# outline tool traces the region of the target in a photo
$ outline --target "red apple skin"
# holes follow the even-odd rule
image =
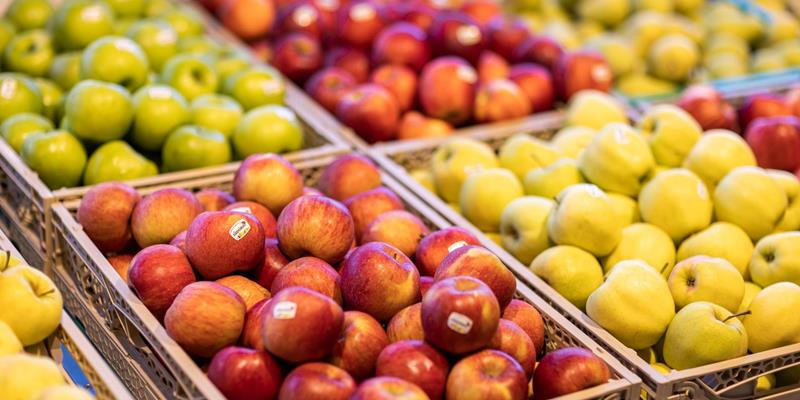
[[[271,293],[275,294],[289,287],[296,286],[304,287],[315,291],[331,298],[339,304],[342,305],[342,296],[340,286],[340,277],[336,270],[324,261],[314,257],[302,257],[292,261],[278,271],[271,286]]]
[[[141,196],[130,186],[117,182],[107,182],[96,185],[85,194],[78,209],[76,216],[84,231],[95,244],[101,252],[105,253],[122,251],[134,243],[131,228],[129,223],[135,207]]]
[[[222,0],[198,0],[198,3],[206,9],[211,13],[215,13],[217,9],[221,6],[224,1]]]
[[[352,129],[360,136],[369,143],[394,140],[396,136],[400,113],[400,107],[396,97],[383,87],[377,84],[367,83],[354,87],[342,96],[337,106],[336,113],[337,118]]]
[[[370,191],[381,186],[381,175],[379,170],[375,164],[369,159],[362,155],[352,153],[340,156],[324,169],[317,183],[317,188],[325,195],[339,201],[345,201],[358,194]]]
[[[177,247],[182,251],[185,253],[186,250],[185,245],[187,231],[183,231],[179,233],[169,242],[169,246],[170,245]]]
[[[250,43],[250,52],[255,58],[255,59],[265,63],[271,63],[274,53],[272,44],[268,38],[263,38]]]
[[[167,310],[183,288],[197,280],[191,265],[185,254],[179,248],[169,245],[154,245],[146,248],[137,253],[133,258],[127,274],[127,281],[144,304],[159,320],[163,319]]]
[[[375,38],[385,26],[375,5],[368,1],[355,1],[348,4],[344,5],[337,11],[335,34],[338,42],[352,47],[363,49],[369,49]]]
[[[502,14],[502,10],[498,2],[491,0],[468,0],[463,2],[460,8],[460,11],[468,15],[478,22],[479,24],[484,25],[496,17]]]
[[[335,264],[342,260],[347,253],[354,239],[354,226],[352,218],[344,205],[332,199],[322,196],[303,196],[291,202],[280,215],[277,222],[277,230],[279,245],[282,252],[291,259],[296,259],[308,255],[316,257],[321,259],[329,264]]]
[[[270,288],[274,279],[277,274],[289,261],[286,257],[280,250],[277,239],[267,238],[264,244],[264,257],[261,263],[253,269],[250,273],[251,278],[260,285],[266,288]]]
[[[233,290],[214,282],[194,282],[183,288],[167,311],[164,318],[164,324],[167,334],[179,344],[188,353],[193,356],[208,358],[217,353],[220,349],[236,343],[242,331],[246,313],[245,303]]]
[[[417,72],[421,70],[424,66],[432,58],[432,52],[427,40],[427,33],[415,25],[407,22],[398,22],[389,26],[378,35],[373,46],[371,58],[374,65],[392,64],[399,65],[404,65]]]
[[[488,286],[477,279],[466,276],[459,276],[438,281],[432,285],[422,300],[421,317],[426,340],[443,351],[454,354],[466,354],[484,347],[490,343],[499,323],[500,315],[500,308],[496,298]]]
[[[607,92],[611,89],[613,82],[613,74],[608,64],[600,54],[590,51],[578,51],[576,52],[566,53],[561,56],[553,69],[554,73],[554,82],[558,96],[561,100],[566,102],[576,93],[582,90],[591,89]]]
[[[444,392],[447,377],[449,370],[449,364],[446,358],[431,346],[420,340],[406,340],[396,342],[383,349],[377,359],[376,366],[376,375],[397,377],[417,385],[432,399],[441,399]]]
[[[279,214],[286,205],[303,194],[304,183],[302,176],[293,165],[281,156],[274,154],[256,154],[248,157],[244,160],[234,176],[233,193],[238,201],[254,201],[267,207],[274,216]]]
[[[527,97],[530,102],[530,108],[531,112],[540,112],[552,109],[555,101],[555,89],[553,83],[552,77],[548,69],[539,65],[531,63],[524,63],[512,66],[509,75],[509,79],[517,85]]]
[[[244,400],[256,398],[261,399],[275,399],[281,386],[282,376],[279,366],[266,351],[258,351],[246,348],[231,346],[223,349],[214,355],[210,363],[207,374],[211,381],[222,393],[228,400]]]
[[[335,112],[337,104],[342,96],[350,89],[356,86],[356,80],[347,72],[341,68],[333,67],[327,67],[317,72],[310,77],[306,83],[305,89],[311,96],[315,100],[331,113]]]
[[[261,332],[261,328],[265,315],[266,306],[271,300],[271,298],[265,298],[258,302],[247,310],[245,318],[245,321],[239,342],[244,346],[259,351],[266,350]]]
[[[720,94],[713,87],[704,85],[696,85],[687,89],[683,94],[677,105],[692,115],[704,130],[719,129],[727,129],[735,132],[739,131],[736,111],[733,106],[725,101]]]
[[[398,249],[390,245],[379,242],[373,242],[357,247],[347,258],[340,272],[342,285],[342,291],[345,302],[350,309],[366,312],[379,321],[384,322],[388,321],[400,310],[420,300],[419,283],[419,273],[410,260]],[[391,292],[391,296],[386,295]]]
[[[558,42],[547,36],[532,36],[520,44],[514,52],[512,57],[512,61],[518,63],[522,62],[527,63],[533,63],[541,65],[549,70],[553,71],[558,61],[564,53],[564,50]]]
[[[278,400],[348,400],[355,391],[357,386],[355,380],[344,370],[333,365],[320,362],[310,362],[297,367],[286,376],[280,391]]]
[[[185,245],[186,249],[186,254],[199,275],[209,279],[216,279],[237,271],[249,271],[258,265],[263,259],[263,244],[265,239],[263,229],[254,215],[231,211],[202,212],[188,228]]]
[[[781,97],[771,94],[760,94],[748,97],[739,109],[738,117],[741,128],[746,131],[751,123],[758,118],[766,117],[791,116],[792,114],[791,110]]]
[[[180,232],[187,229],[189,225],[203,210],[202,206],[195,198],[191,192],[181,189],[166,188],[158,190],[144,197],[136,203],[131,216],[131,227],[133,236],[140,248],[144,248],[151,245],[168,243]]]
[[[275,16],[275,8],[272,0],[225,0],[217,10],[217,15],[224,26],[233,33],[245,41],[252,40],[265,36],[271,29]]]
[[[276,294],[265,308],[261,331],[265,346],[270,353],[282,359],[292,363],[298,363],[320,359],[330,354],[339,337],[344,318],[342,308],[330,298],[312,290],[300,287],[290,287]]]
[[[278,14],[274,28],[280,35],[296,32],[303,32],[313,37],[318,40],[322,40],[327,32],[331,32],[335,24],[335,18],[334,14],[325,10],[312,1],[296,1],[285,7],[279,9]]]
[[[354,195],[348,198],[343,203],[348,209],[354,220],[356,237],[361,238],[366,230],[375,219],[384,213],[395,210],[403,210],[404,206],[403,202],[396,194],[386,187],[379,187]]]
[[[508,61],[514,60],[514,54],[517,48],[521,47],[522,44],[531,37],[531,33],[527,25],[522,19],[505,15],[498,15],[491,19],[486,25],[486,31],[489,38],[489,48]]]
[[[758,164],[762,168],[786,170],[790,172],[800,168],[800,117],[789,116],[789,117],[760,117],[751,122],[746,131],[745,138],[755,154]]]
[[[337,67],[346,71],[355,79],[356,83],[363,83],[367,81],[370,70],[370,64],[368,56],[362,51],[354,48],[346,47],[334,47],[326,53],[323,64],[327,67]]]
[[[270,291],[251,280],[241,275],[231,275],[216,280],[215,282],[227,287],[237,293],[244,302],[248,311],[255,305],[262,300],[266,298],[270,298]]]
[[[351,400],[428,400],[429,398],[421,388],[414,384],[398,378],[392,377],[376,377],[363,381],[351,398]]]
[[[536,361],[536,349],[530,337],[517,325],[513,322],[501,318],[497,330],[489,345],[489,348],[501,351],[513,357],[520,365],[524,371],[526,376],[526,381],[532,377]]]
[[[582,348],[564,348],[549,353],[541,359],[535,370],[533,378],[533,384],[534,400],[544,400],[553,398],[606,383],[611,377],[609,370],[605,362],[590,351]]]
[[[449,227],[433,232],[420,241],[417,250],[415,260],[421,274],[425,276],[434,276],[439,266],[448,254],[459,247],[465,245],[472,245],[479,246],[480,242],[475,236],[465,229],[460,227]]]
[[[265,238],[276,238],[276,221],[270,210],[258,203],[250,201],[242,201],[233,203],[225,207],[222,211],[231,211],[238,212],[254,216],[261,225]]]
[[[481,54],[488,46],[488,38],[479,23],[471,17],[463,13],[459,12],[443,10],[437,13],[431,26],[428,32],[430,40],[433,45],[435,52],[440,55],[452,55],[464,58],[470,62],[476,62]]]
[[[380,85],[390,92],[396,99],[401,112],[409,110],[414,104],[416,96],[417,86],[417,76],[414,70],[402,65],[396,65],[388,64],[379,67],[373,71],[370,77],[370,82]]]
[[[453,127],[445,121],[427,117],[421,113],[416,111],[408,111],[402,115],[398,131],[398,140],[406,140],[426,138],[446,137],[453,134]]]
[[[414,256],[420,240],[428,234],[429,230],[421,219],[405,210],[395,210],[384,213],[373,220],[368,227],[361,238],[361,244],[373,242],[382,242],[391,245],[399,250],[409,258]]]
[[[800,117],[800,87],[796,87],[789,91],[785,96],[784,100],[786,104],[789,108],[794,116]]]
[[[334,347],[329,362],[347,371],[355,380],[360,381],[373,376],[377,359],[382,350],[389,345],[389,340],[381,324],[368,314],[357,311],[345,311],[344,316],[344,322],[339,340]]]
[[[128,273],[132,260],[134,256],[130,254],[121,254],[113,256],[107,258],[107,260],[114,270],[115,270],[127,285],[128,282]]]
[[[512,81],[505,79],[499,79],[480,84],[478,88],[475,99],[475,109],[474,107],[475,120],[479,122],[495,122],[516,119],[527,116],[531,111],[531,105],[529,99],[523,91]]]
[[[387,336],[392,344],[402,340],[425,340],[424,331],[422,326],[421,311],[421,303],[416,303],[401,310],[391,319],[387,325]]]
[[[218,211],[222,210],[229,205],[235,202],[234,198],[230,193],[217,189],[210,188],[208,189],[204,189],[196,193],[195,196],[200,203],[204,208],[205,211]]]
[[[451,252],[443,259],[434,276],[434,280],[438,282],[448,278],[460,276],[469,276],[477,279],[486,284],[491,289],[498,301],[500,308],[504,309],[510,302],[516,292],[516,280],[513,274],[502,262],[499,258],[486,248],[474,245],[469,245],[458,248]]]
[[[494,350],[485,350],[464,358],[454,365],[448,378],[446,388],[446,399],[451,400],[484,399],[497,399],[520,400],[527,399],[528,391],[527,379],[521,366],[510,356],[500,351]]]
[[[514,298],[505,309],[502,315],[502,319],[508,320],[515,323],[519,327],[529,336],[536,349],[536,354],[540,354],[544,349],[544,322],[541,315],[538,310],[528,303]]]
[[[417,26],[425,32],[429,29],[433,22],[435,10],[422,2],[387,2],[381,6],[381,14],[386,21],[393,22],[407,22]]]
[[[494,80],[505,79],[509,77],[510,67],[507,61],[502,57],[493,51],[487,50],[482,52],[477,63],[477,69],[479,82],[489,82]]]
[[[306,196],[320,195],[320,196],[324,195],[321,191],[315,188],[307,187],[305,187],[303,191],[303,195]]]
[[[302,83],[307,79],[315,72],[321,68],[323,60],[322,49],[319,41],[312,36],[308,34],[300,32],[295,32],[284,36],[276,43],[272,63],[276,67],[286,76],[295,82]]]
[[[475,85],[478,78],[475,69],[463,59],[458,57],[447,56],[435,59],[423,68],[419,82],[419,99],[421,108],[427,115],[447,122],[456,126],[466,123],[472,117],[475,93]]]
[[[421,276],[420,279],[420,287],[421,295],[424,296],[430,288],[435,282],[433,277],[429,276]]]

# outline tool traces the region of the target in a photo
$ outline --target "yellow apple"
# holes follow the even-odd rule
[[[497,245],[502,246],[502,237],[500,233],[496,232],[484,232],[484,235]]]
[[[614,27],[621,23],[630,12],[630,2],[627,0],[578,0],[576,6],[576,12],[581,19],[595,21],[604,26],[610,28]]]
[[[654,77],[645,73],[639,72],[634,72],[627,75],[619,77],[616,81],[616,90],[629,97],[639,97],[664,96],[674,94],[679,91],[678,85],[672,82]]]
[[[630,197],[616,193],[607,193],[608,197],[610,201],[616,218],[623,223],[623,226],[627,226],[641,221],[638,204],[635,200]]]
[[[697,367],[746,355],[747,353],[748,335],[741,321],[724,308],[709,302],[699,301],[688,305],[680,310],[675,316],[668,328],[664,340],[664,347],[663,351],[665,362],[671,367],[679,370]]]
[[[693,256],[703,255],[727,259],[744,277],[753,254],[754,246],[747,233],[734,224],[726,222],[715,222],[705,229],[688,237],[683,241],[678,249],[677,256],[678,262]]]
[[[500,149],[498,155],[500,166],[511,171],[522,181],[528,172],[535,169],[547,167],[562,157],[558,151],[551,147],[548,143],[525,134],[519,134],[512,137],[505,142]]]
[[[735,312],[741,304],[745,289],[743,277],[735,267],[725,259],[702,256],[694,256],[681,261],[675,265],[667,281],[677,308],[682,308],[693,302],[702,301],[710,302],[721,306],[731,312]]]
[[[717,220],[733,223],[740,227],[755,241],[769,234],[775,230],[788,206],[788,201],[786,195],[780,186],[763,169],[756,167],[738,167],[725,176],[718,184],[714,192],[714,204],[715,216]]]
[[[51,387],[43,391],[35,400],[93,400],[94,398],[90,393],[80,388],[67,384]]]
[[[642,220],[657,226],[663,230],[677,243],[691,234],[705,228],[711,223],[712,213],[712,203],[706,187],[697,175],[686,169],[673,169],[662,172],[657,175],[644,186],[639,196],[639,208]]]
[[[786,171],[776,170],[767,170],[767,174],[769,175],[780,185],[787,197],[788,205],[786,210],[776,227],[775,232],[795,231],[800,229],[800,182],[796,175]]]
[[[615,77],[620,77],[632,72],[636,67],[638,61],[638,57],[632,45],[626,38],[621,35],[615,34],[602,34],[592,38],[585,43],[584,47],[594,50],[602,54],[607,61]]]
[[[533,259],[550,246],[547,230],[547,218],[555,203],[551,199],[535,196],[525,196],[513,200],[506,206],[501,215],[500,224],[501,245],[525,265],[530,264]]]
[[[409,172],[409,175],[418,183],[423,187],[428,190],[435,193],[436,191],[436,187],[433,174],[431,171],[423,169],[418,169]]]
[[[793,282],[800,285],[800,248],[800,232],[794,231],[773,234],[763,237],[756,245],[749,266],[749,271],[752,281],[762,287],[768,286],[781,281]]]
[[[494,152],[489,146],[482,142],[473,139],[461,138],[453,138],[441,144],[432,157],[432,171],[437,193],[446,201],[450,203],[458,202],[460,189],[470,172],[482,169],[498,167],[498,162]]]
[[[553,199],[564,189],[574,184],[585,183],[583,176],[578,168],[577,162],[573,159],[569,158],[562,158],[544,168],[539,168],[533,169],[526,174],[523,181],[524,190],[527,195],[538,196]]]
[[[756,382],[756,387],[755,389],[756,393],[770,390],[775,387],[776,381],[775,374],[768,374],[759,376]]]
[[[676,82],[684,82],[689,78],[691,73],[698,64],[700,60],[700,51],[696,43],[683,34],[677,33],[671,33],[660,38],[654,42],[648,53],[648,69],[655,76],[659,78]]]
[[[588,181],[607,191],[633,196],[637,196],[641,188],[641,183],[655,166],[653,155],[647,143],[635,129],[624,123],[610,123],[601,129],[581,155],[578,161],[579,168]]]
[[[741,303],[736,311],[738,313],[745,311],[748,309],[753,299],[762,289],[761,287],[751,282],[745,282],[744,287],[744,295]]]
[[[587,299],[603,282],[603,276],[602,269],[593,255],[579,248],[572,246],[555,246],[544,251],[535,258],[530,265],[530,270],[573,304],[582,310],[585,308]]]
[[[14,332],[8,324],[0,320],[0,356],[18,353],[24,350],[21,342],[16,336]]]
[[[664,104],[651,107],[638,122],[637,127],[646,138],[650,146],[655,160],[657,164],[669,167],[679,167],[692,148],[700,138],[703,131],[701,127],[690,114],[677,106]]]
[[[551,140],[551,146],[559,151],[563,155],[570,158],[577,159],[583,150],[590,144],[597,130],[583,126],[571,126],[563,128],[556,133]]]
[[[500,222],[503,211],[511,201],[524,195],[523,187],[514,174],[505,169],[493,168],[474,172],[468,176],[461,189],[459,204],[463,215],[478,228],[485,232],[500,232]]]
[[[606,124],[614,122],[627,123],[628,119],[624,107],[617,99],[606,93],[594,90],[584,90],[579,92],[571,98],[567,110],[565,125],[569,127],[574,126],[582,126],[597,130],[602,129]]]
[[[62,310],[62,296],[49,277],[40,271],[24,265],[18,265],[0,271],[0,319],[10,326],[25,347],[39,342],[48,336],[59,326]]]
[[[5,400],[28,400],[33,399],[48,388],[66,383],[59,368],[54,361],[48,358],[22,353],[10,355],[0,356],[0,392]]]
[[[555,244],[576,246],[599,257],[609,254],[618,244],[622,234],[623,222],[615,218],[611,202],[606,194],[595,185],[587,184],[578,184],[570,187],[561,192],[556,199],[556,205],[552,210],[548,219],[548,235]]]
[[[754,297],[749,307],[750,315],[742,316],[742,321],[747,332],[749,340],[748,349],[754,353],[792,344],[800,343],[800,318],[797,318],[797,310],[800,310],[800,286],[790,282],[780,282],[764,288]]]
[[[706,184],[711,192],[718,182],[733,169],[740,166],[756,166],[755,156],[746,142],[738,134],[726,130],[716,129],[705,132],[689,153],[683,163],[683,167],[689,169],[700,177]]]
[[[636,223],[623,228],[621,240],[611,254],[602,259],[603,267],[606,274],[621,261],[626,260],[637,259],[645,262],[661,274],[668,274],[675,262],[675,246],[671,238],[657,226],[645,223]]]

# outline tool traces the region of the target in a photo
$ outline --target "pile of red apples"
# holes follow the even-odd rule
[[[557,101],[567,101],[574,93],[583,89],[610,90],[613,78],[609,66],[599,54],[584,51],[567,52],[553,39],[532,34],[523,20],[503,13],[496,0],[470,0],[450,3],[459,5],[443,8],[443,1],[423,0],[198,0],[221,19],[225,27],[252,44],[256,52],[271,52],[270,62],[286,76],[303,87],[317,102],[370,143],[400,139],[445,136],[451,133],[453,127],[521,118],[533,113],[551,110]]]
[[[92,188],[83,199],[76,215],[84,230],[120,274],[175,341],[205,369],[210,379],[228,399],[505,399],[550,398],[605,383],[611,376],[605,363],[586,348],[566,348],[549,352],[537,364],[537,356],[545,353],[545,324],[536,307],[515,298],[516,280],[511,272],[469,232],[456,226],[432,232],[421,219],[407,210],[398,195],[382,185],[380,172],[370,160],[355,154],[339,157],[322,171],[315,188],[305,187],[303,175],[281,156],[266,154],[247,157],[234,177],[232,194],[211,188],[194,193],[181,189],[161,189],[144,196],[122,183],[105,183]]]

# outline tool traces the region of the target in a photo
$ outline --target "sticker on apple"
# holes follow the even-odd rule
[[[595,81],[606,82],[610,81],[612,78],[612,74],[609,68],[603,65],[597,65],[591,70],[590,75]]]
[[[473,321],[467,316],[456,312],[451,312],[448,317],[447,322],[447,326],[452,330],[460,334],[465,334],[469,333],[473,325]]]
[[[361,3],[354,6],[350,11],[350,17],[355,21],[362,21],[374,18],[376,13],[374,8],[370,4],[366,3]]]
[[[253,214],[251,209],[250,208],[246,206],[241,206],[243,207],[238,207],[231,209],[230,210],[230,211],[248,214]]]
[[[229,231],[229,235],[235,240],[238,241],[245,237],[249,232],[251,228],[250,224],[244,219],[240,219],[232,225]]]
[[[448,253],[450,253],[462,247],[467,245],[467,242],[462,240],[463,241],[459,241],[452,244],[448,247]]]
[[[311,6],[306,4],[299,7],[293,14],[292,19],[298,26],[307,27],[319,17],[315,8]]]
[[[480,29],[476,26],[472,25],[461,25],[456,30],[456,38],[458,42],[466,46],[476,45],[481,40],[482,36]]]
[[[273,309],[273,318],[277,319],[282,320],[294,319],[296,315],[297,309],[297,304],[291,301],[282,301],[277,303]]]

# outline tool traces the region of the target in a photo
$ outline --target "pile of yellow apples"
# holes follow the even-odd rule
[[[435,151],[429,169],[411,172],[413,177],[433,191],[589,317],[663,371],[687,369],[800,342],[800,319],[793,318],[800,306],[800,180],[789,172],[760,169],[750,148],[738,134],[723,130],[703,131],[691,116],[675,105],[654,106],[632,126],[623,107],[613,97],[593,90],[579,93],[568,106],[565,126],[548,142],[521,133],[503,142],[497,153],[485,143],[469,138],[452,138]],[[800,367],[778,375],[779,384],[799,382]]]

